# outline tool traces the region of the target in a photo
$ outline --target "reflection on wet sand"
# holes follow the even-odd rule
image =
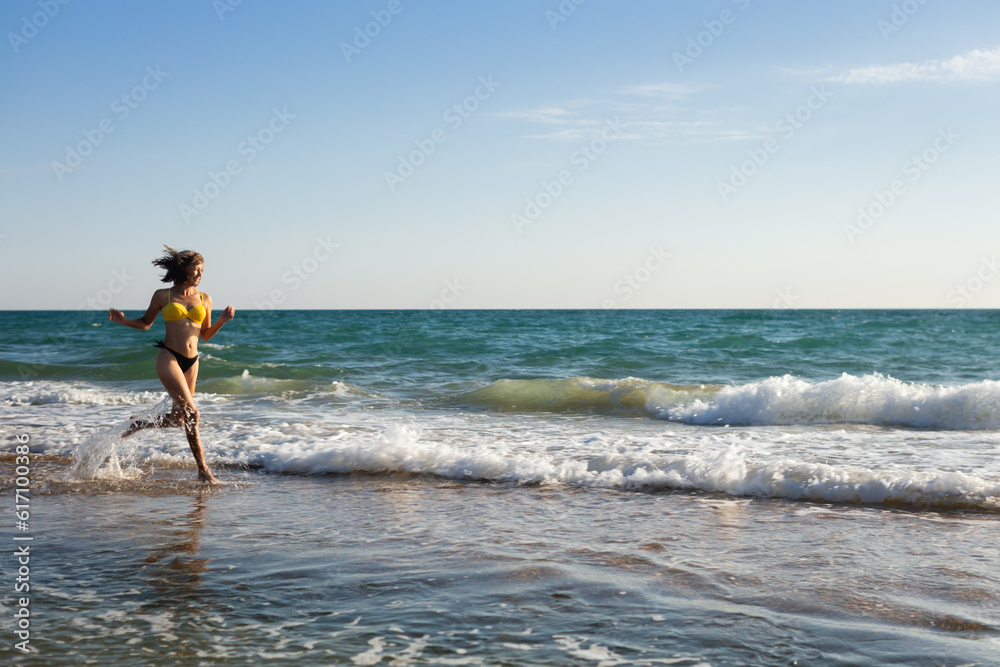
[[[173,528],[169,543],[153,550],[143,562],[151,584],[162,596],[170,598],[189,597],[197,595],[203,582],[203,574],[208,570],[209,558],[198,557],[201,532],[206,522],[207,499],[212,493],[200,490],[194,498],[191,510],[181,518],[171,524]]]

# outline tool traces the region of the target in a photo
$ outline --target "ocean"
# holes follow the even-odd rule
[[[127,330],[92,312],[0,312],[0,406],[2,517],[0,661],[18,665],[152,664],[481,665],[890,665],[963,667],[1000,664],[1000,312],[972,310],[738,310],[442,311],[240,311],[202,351],[196,397],[207,461],[223,484],[212,489],[197,483],[193,458],[179,429],[147,431],[122,442],[117,438],[131,416],[168,408],[154,369],[156,331]]]

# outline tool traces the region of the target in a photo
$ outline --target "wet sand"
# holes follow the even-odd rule
[[[1000,652],[1000,578],[996,570],[1000,527],[994,515],[974,512],[923,512],[693,493],[649,493],[451,480],[406,474],[301,476],[266,475],[254,470],[220,469],[223,487],[209,489],[195,482],[192,467],[156,468],[137,478],[66,484],[56,481],[67,463],[53,458],[35,465],[36,480],[51,479],[46,493],[32,497],[32,654],[23,655],[4,645],[1,658],[14,664],[333,664],[634,665],[989,665]],[[10,580],[13,562],[8,548],[3,573]],[[0,538],[13,545],[10,524]]]

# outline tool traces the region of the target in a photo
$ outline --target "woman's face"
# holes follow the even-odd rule
[[[199,284],[203,274],[204,268],[203,263],[189,265],[186,269],[187,282],[194,286]]]

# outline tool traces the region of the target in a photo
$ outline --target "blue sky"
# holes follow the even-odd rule
[[[488,2],[409,0],[343,2],[238,0],[100,3],[11,0],[0,5],[1,128],[0,308],[145,307],[159,279],[150,262],[164,243],[206,255],[205,288],[219,307],[348,308],[1000,307],[1000,232],[993,197],[1000,129],[996,119],[1000,70],[1000,4],[984,1],[810,1],[719,0],[700,2],[569,0]]]

